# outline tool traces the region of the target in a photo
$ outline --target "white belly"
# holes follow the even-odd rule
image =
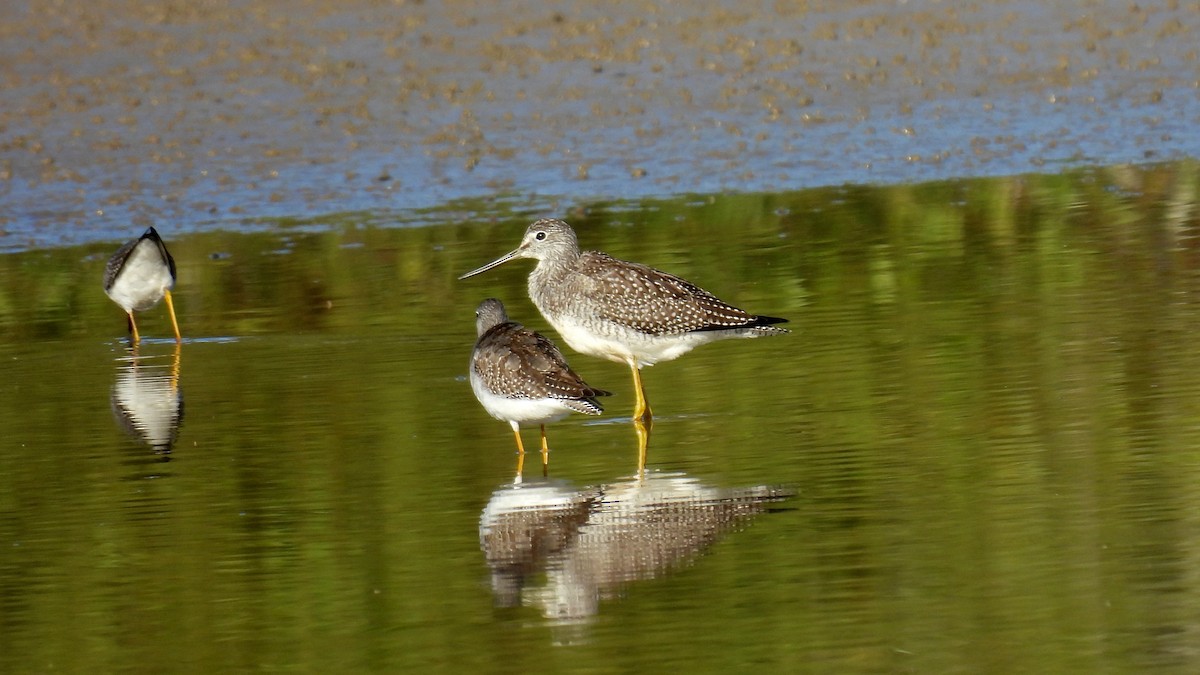
[[[554,398],[535,399],[525,398],[511,398],[495,394],[485,387],[472,367],[470,373],[471,386],[476,397],[487,412],[496,419],[512,423],[532,425],[549,423],[564,417],[572,411]]]
[[[164,264],[156,246],[152,242],[144,241],[134,249],[126,260],[121,272],[107,292],[110,298],[120,306],[128,310],[143,311],[151,308],[163,298],[165,291],[171,289],[174,283],[168,267]]]
[[[585,327],[568,319],[551,322],[568,345],[580,353],[626,364],[633,363],[640,367],[675,359],[696,347],[721,337],[720,333],[706,332],[694,332],[662,336],[649,335],[607,322]]]

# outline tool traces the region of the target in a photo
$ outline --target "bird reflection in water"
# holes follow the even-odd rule
[[[176,342],[169,362],[163,362],[167,355],[145,356],[138,354],[142,344],[134,343],[126,355],[118,359],[117,377],[110,394],[111,408],[119,426],[132,436],[154,449],[156,453],[166,456],[170,453],[176,440],[184,412],[183,399],[179,386],[180,372],[180,344]]]
[[[752,518],[792,495],[786,488],[763,486],[730,489],[712,487],[682,473],[650,472],[615,483],[580,490],[563,481],[545,480],[512,483],[496,490],[480,516],[480,541],[490,570],[495,603],[508,608],[522,604],[536,606],[546,618],[563,623],[582,622],[597,613],[601,601],[615,598],[629,582],[654,578],[696,559],[725,534],[747,525]]]

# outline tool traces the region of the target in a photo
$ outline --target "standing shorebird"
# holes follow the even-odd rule
[[[107,263],[104,276],[104,290],[111,299],[124,309],[128,317],[128,326],[135,344],[140,340],[133,312],[150,309],[162,299],[166,301],[177,342],[182,341],[172,302],[171,292],[176,280],[175,262],[154,227],[149,227],[139,238],[129,241],[113,254]]]
[[[544,424],[560,419],[572,411],[597,416],[604,410],[594,398],[612,394],[589,386],[569,366],[565,358],[549,339],[508,319],[503,305],[499,300],[490,298],[481,302],[476,311],[477,340],[472,355],[470,381],[474,394],[490,415],[511,425],[522,460],[525,452],[520,434],[520,424],[538,424],[541,428],[541,448],[544,472],[548,464],[548,448]]]
[[[631,368],[637,397],[633,419],[648,423],[653,416],[645,394],[639,369],[673,359],[702,344],[729,338],[745,338],[789,332],[771,325],[787,321],[781,318],[754,315],[728,304],[682,278],[636,263],[619,260],[599,251],[580,252],[575,232],[564,221],[544,218],[529,225],[519,247],[499,258],[458,278],[465,279],[517,258],[532,258],[538,261],[528,280],[529,295],[535,305],[572,348],[582,353],[627,364]]]

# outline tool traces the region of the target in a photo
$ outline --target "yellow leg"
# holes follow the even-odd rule
[[[177,342],[181,342],[181,334],[177,322],[170,290],[164,292],[164,298],[170,314],[175,336]]]
[[[543,462],[543,477],[548,476],[548,446],[545,431],[545,426],[544,423],[541,427],[541,450]]]
[[[652,418],[652,413],[645,394],[640,372],[640,368],[636,363],[631,361],[629,364],[633,373],[636,401],[634,413],[634,420],[648,423]]]
[[[140,339],[133,313],[132,311],[127,311],[129,327],[132,337],[133,344],[139,343]]]
[[[514,422],[510,422],[514,435],[518,449],[517,479],[520,479],[522,475],[525,456],[525,452],[519,430],[519,426]]]

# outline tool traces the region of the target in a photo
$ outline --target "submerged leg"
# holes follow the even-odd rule
[[[634,419],[647,423],[652,419],[652,413],[645,394],[640,372],[640,368],[634,360],[629,362],[633,374],[636,400],[634,414]]]
[[[178,389],[180,370],[181,343],[177,342],[174,351],[171,371],[170,388],[172,393],[176,392]]]
[[[648,453],[648,447],[650,432],[652,425],[648,419],[645,423],[639,418],[634,419],[635,430],[638,440],[638,468],[637,473],[639,481],[643,480]]]
[[[164,294],[165,301],[168,308],[174,331],[175,337],[177,342],[181,342],[181,334],[177,323],[171,293],[168,289]]]
[[[548,447],[544,423],[541,426],[541,450],[543,462],[543,477],[548,476]]]
[[[128,327],[131,334],[133,343],[136,344],[140,341],[140,337],[136,327],[134,316],[132,311],[127,311],[128,321]]]

